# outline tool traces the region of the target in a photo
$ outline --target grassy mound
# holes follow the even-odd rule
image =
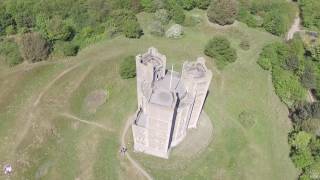
[[[208,25],[206,20],[196,26],[185,28],[185,36],[178,40],[171,40],[146,34],[139,39],[129,39],[122,37],[104,41],[81,51],[79,55],[65,60],[55,61],[29,65],[19,65],[12,69],[0,68],[5,70],[0,72],[0,153],[6,155],[0,157],[0,164],[11,163],[14,169],[12,179],[34,179],[38,177],[45,179],[116,179],[141,178],[128,161],[121,159],[118,152],[120,144],[120,132],[129,115],[136,111],[136,100],[135,79],[123,80],[118,73],[120,60],[127,56],[145,52],[149,46],[155,46],[162,53],[167,55],[168,65],[174,64],[175,70],[179,70],[183,61],[194,59],[199,56],[204,56],[203,49],[208,39],[215,35],[222,35],[229,39],[233,48],[237,49],[238,58],[236,62],[229,65],[221,72],[215,69],[214,60],[206,57],[208,67],[214,71],[213,81],[205,107],[214,127],[214,139],[201,154],[191,162],[187,159],[180,162],[181,166],[169,169],[164,166],[143,167],[156,179],[236,179],[295,179],[297,172],[288,156],[289,152],[289,147],[287,143],[287,133],[290,128],[286,107],[280,102],[273,90],[270,75],[257,66],[256,61],[261,50],[264,45],[278,39],[267,33],[252,29],[240,23],[229,28],[217,29]],[[96,113],[92,114],[83,110],[82,106],[87,95],[94,90],[106,87],[111,87],[108,101],[97,109]],[[250,128],[244,128],[238,120],[239,114],[247,109],[255,113],[254,119],[256,124]],[[242,38],[246,36],[252,47],[246,51],[240,51],[238,46]],[[144,29],[149,26],[150,14],[140,14],[139,19]],[[77,117],[83,121],[60,116],[65,112]],[[193,11],[192,13],[204,18],[204,11]],[[148,163],[143,158],[138,160],[144,166]],[[104,127],[109,127],[110,131],[91,124],[98,124]],[[0,179],[6,179],[2,173]]]

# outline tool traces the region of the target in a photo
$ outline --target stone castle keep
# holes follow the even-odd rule
[[[145,54],[136,56],[137,90],[138,106],[138,110],[133,123],[132,127],[134,142],[134,151],[142,152],[164,158],[168,158],[170,148],[176,146],[185,138],[188,128],[196,128],[199,117],[205,100],[212,76],[212,72],[206,68],[204,58],[199,58],[194,62],[184,62],[181,73],[166,69],[166,56],[159,53],[155,48],[151,47]]]

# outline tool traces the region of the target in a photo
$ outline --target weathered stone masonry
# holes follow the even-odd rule
[[[184,62],[181,75],[179,73],[172,71],[166,69],[166,56],[159,53],[155,48],[151,47],[145,54],[136,56],[137,87],[138,109],[135,119],[132,125],[133,136],[134,140],[134,151],[142,152],[164,158],[168,158],[170,148],[176,146],[183,140],[187,133],[187,128],[196,128],[198,121],[206,96],[212,77],[212,72],[206,68],[204,58],[199,58],[193,62]]]

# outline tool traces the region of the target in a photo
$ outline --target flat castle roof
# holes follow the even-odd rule
[[[169,71],[167,71],[165,76],[161,79],[155,81],[152,94],[150,98],[150,103],[168,107],[171,107],[175,100],[175,98],[174,100],[175,94],[173,93],[177,93],[179,97],[180,97],[186,93],[186,89],[180,81],[180,74],[174,71],[173,72]]]

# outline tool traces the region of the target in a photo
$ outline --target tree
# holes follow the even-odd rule
[[[57,42],[56,42],[54,46],[54,50],[55,52],[64,56],[73,56],[77,55],[79,48],[80,47],[71,42],[59,41]]]
[[[237,56],[235,49],[232,48],[229,41],[225,38],[223,37],[217,36],[208,41],[208,43],[206,44],[204,52],[207,56],[215,58],[217,61],[221,61],[225,63],[228,62],[228,63],[233,62],[236,60]]]
[[[88,6],[88,14],[91,20],[89,21],[94,22],[103,22],[107,20],[108,15],[110,11],[111,5],[107,2],[109,1],[103,0],[87,0],[86,2]]]
[[[27,33],[22,36],[21,43],[21,49],[22,55],[24,59],[30,62],[35,62],[43,60],[45,60],[49,54],[50,50],[50,46],[48,42],[38,33]]]
[[[234,0],[213,0],[210,5],[207,11],[207,15],[210,22],[216,23],[220,25],[226,25],[231,24],[234,22],[238,12],[237,2]]]
[[[124,25],[123,29],[124,31],[125,36],[129,38],[140,38],[140,37],[143,33],[143,32],[138,21],[134,20],[128,20]]]
[[[314,160],[311,153],[309,149],[305,149],[301,150],[297,150],[299,151],[293,153],[291,156],[291,158],[297,168],[301,168],[301,169],[306,167],[312,164]]]
[[[160,9],[156,11],[154,15],[154,19],[157,21],[159,21],[164,24],[168,24],[170,20],[171,17],[170,16],[167,10],[165,9]]]
[[[294,55],[290,55],[289,57],[285,59],[282,65],[283,68],[287,70],[289,70],[293,72],[296,72],[299,68],[300,64],[298,56]]]
[[[108,22],[109,24],[109,26],[111,26],[114,32],[115,33],[119,32],[123,32],[124,33],[126,37],[133,38],[139,38],[143,33],[143,32],[138,22],[138,20],[134,13],[132,11],[124,9],[119,9],[121,10],[116,10],[112,12],[111,17],[112,17],[110,21]]]
[[[14,19],[15,24],[16,24],[18,29],[23,28],[29,29],[30,28],[34,27],[35,23],[35,15],[33,11],[34,4],[35,3],[29,0],[22,1],[20,0],[9,0],[11,1],[6,1],[6,7],[7,13],[12,15]]]
[[[7,13],[7,12],[5,8],[5,7],[0,5],[0,35],[4,34],[6,32],[6,28],[10,26],[14,28],[15,28],[15,24],[14,19],[11,14]]]
[[[280,99],[290,107],[291,106],[296,102],[304,100],[306,96],[306,92],[305,88],[301,85],[299,78],[296,75],[289,71],[284,70],[281,68],[277,66],[273,66],[272,69],[272,79],[275,89],[276,94],[280,97]]]
[[[53,18],[49,19],[44,16],[37,16],[37,27],[42,34],[46,38],[49,40],[53,41],[58,40],[68,40],[71,36],[73,34],[73,30],[70,26],[65,23],[63,19],[59,16],[54,16]]]
[[[6,62],[9,66],[13,66],[21,63],[23,60],[20,54],[18,45],[13,40],[9,39],[2,41],[0,41],[0,55],[3,56]]]
[[[207,9],[210,4],[210,1],[212,0],[195,0],[196,6],[197,7],[200,9]]]
[[[320,44],[316,44],[318,45],[315,45],[310,48],[311,55],[312,57],[315,61],[320,62]]]
[[[182,7],[176,4],[174,4],[171,9],[170,12],[170,13],[172,17],[172,18],[176,23],[181,24],[183,23],[185,19],[185,15]]]
[[[319,179],[320,177],[320,160],[318,159],[312,163],[309,167],[307,167],[304,173],[309,179]]]
[[[149,12],[154,12],[156,9],[155,5],[153,1],[154,0],[140,0],[141,5],[144,11]]]
[[[291,140],[290,144],[298,150],[301,150],[308,149],[308,146],[311,140],[312,136],[312,135],[304,131],[299,131],[301,132],[296,133]]]
[[[194,0],[177,0],[178,4],[184,9],[186,10],[190,10],[194,8],[196,5],[196,1]]]
[[[266,16],[264,19],[263,25],[264,29],[272,34],[277,35],[283,35],[281,34],[285,33],[286,29],[284,20],[282,16],[280,16],[278,11],[270,11]]]
[[[127,79],[132,78],[136,76],[136,67],[135,60],[134,56],[129,56],[125,58],[124,58],[121,63],[120,66],[120,75],[122,78],[123,79]]]

